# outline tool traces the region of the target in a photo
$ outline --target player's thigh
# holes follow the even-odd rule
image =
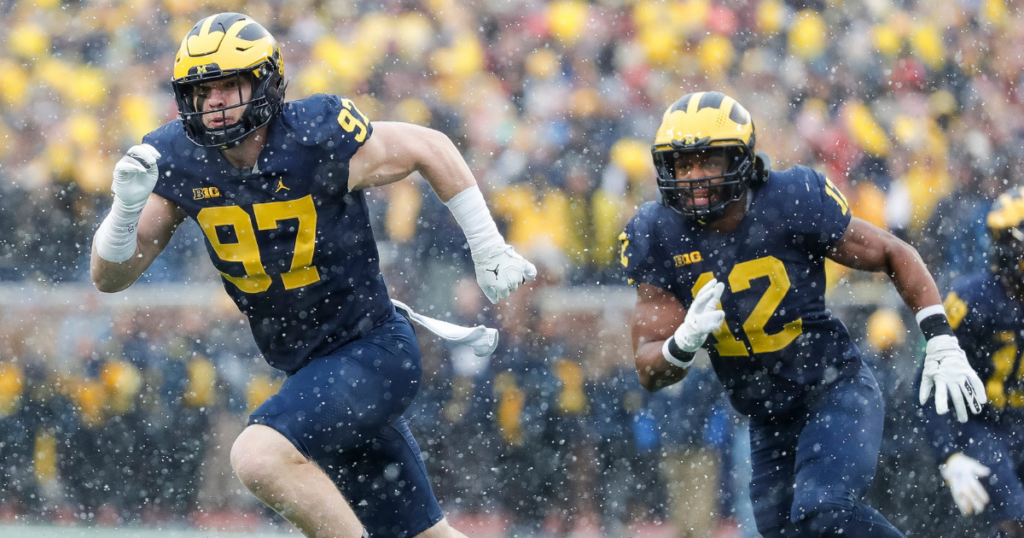
[[[411,325],[397,314],[392,320],[327,356],[315,359],[286,380],[278,393],[267,400],[250,416],[249,423],[266,425],[278,431],[309,459],[318,461],[339,451],[354,448],[371,441],[381,428],[397,420],[408,407],[417,392],[422,373],[419,349]]]
[[[749,426],[751,445],[752,476],[749,489],[758,531],[766,538],[780,536],[784,530],[791,525],[789,517],[793,500],[793,489],[796,442],[802,422],[757,421],[752,419]]]
[[[836,382],[810,404],[808,420],[800,434],[796,454],[796,474],[793,510],[791,517],[795,520],[817,510],[851,510],[863,495],[875,475],[884,422],[884,403],[878,386],[869,370],[865,366],[855,377]]]
[[[419,448],[404,419],[399,419],[395,423],[381,428],[371,442],[338,452],[335,457],[316,460],[338,486],[345,498],[349,499],[355,512],[372,537],[399,537],[412,538],[436,526],[443,518],[443,513],[433,493]]]
[[[981,480],[990,498],[989,508],[985,512],[985,517],[994,522],[1007,521],[1024,521],[1024,487],[1017,472],[1017,467],[1022,461],[1019,453],[1015,453],[1013,440],[1009,431],[991,423],[975,419],[961,425],[960,439],[964,454],[978,461],[990,469],[991,474]]]

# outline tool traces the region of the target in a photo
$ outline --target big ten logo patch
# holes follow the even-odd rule
[[[680,267],[691,264],[700,262],[702,261],[702,257],[699,251],[694,251],[689,253],[677,255],[673,257],[676,267]]]
[[[194,188],[193,191],[194,196],[194,200],[199,200],[219,197],[222,196],[217,187],[208,187],[206,188]]]

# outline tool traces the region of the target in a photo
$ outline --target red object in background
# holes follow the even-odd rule
[[[892,72],[889,78],[890,90],[895,91],[922,90],[927,82],[927,74],[926,69],[923,64],[914,58],[900,58],[893,67]]]
[[[839,125],[831,124],[812,142],[817,156],[826,169],[826,176],[830,179],[843,191],[847,185],[849,172],[852,168],[862,157],[862,153],[855,143],[850,140],[847,132]]]
[[[537,10],[527,16],[523,21],[526,31],[529,36],[545,39],[550,36],[550,29],[546,12],[543,10]]]
[[[712,33],[726,36],[730,36],[735,33],[738,27],[738,19],[734,11],[725,6],[718,4],[713,4],[711,8],[706,22],[708,31]]]

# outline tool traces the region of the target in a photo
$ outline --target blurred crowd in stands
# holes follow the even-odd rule
[[[472,513],[502,510],[514,526],[564,529],[580,514],[600,514],[604,525],[679,518],[678,527],[700,529],[741,520],[746,480],[734,457],[744,429],[721,398],[714,376],[698,368],[682,390],[643,394],[631,368],[625,318],[576,310],[568,317],[543,307],[544,293],[578,287],[621,293],[616,237],[640,203],[656,198],[649,146],[665,107],[687,92],[714,89],[733,96],[753,113],[758,143],[780,169],[803,163],[824,171],[849,197],[854,214],[905,237],[920,249],[943,290],[958,275],[987,267],[988,240],[983,217],[995,196],[1020,180],[1024,153],[1024,26],[1019,1],[827,0],[560,0],[211,1],[0,1],[0,285],[86,282],[91,236],[109,207],[112,164],[148,131],[177,116],[169,84],[174,53],[184,33],[203,15],[240,10],[265,25],[282,42],[291,99],[321,92],[350,96],[371,119],[413,122],[442,130],[456,142],[478,179],[509,241],[541,267],[541,281],[510,306],[488,310],[471,285],[450,276],[471,274],[460,230],[423,181],[402,182],[369,194],[388,281],[396,297],[436,315],[501,326],[503,347],[486,361],[426,340],[427,378],[411,416],[446,509]],[[281,382],[261,361],[238,313],[230,308],[48,312],[6,307],[0,314],[0,515],[133,521],[178,519],[243,497],[230,477],[199,489],[202,462],[218,456],[249,411]],[[901,329],[901,315],[867,305],[843,318],[859,338],[876,334],[868,349],[889,399],[890,421],[874,502],[900,527],[913,532],[923,501],[943,515],[951,505],[924,453],[916,458],[907,418],[915,412],[909,390],[920,338]],[[182,286],[215,281],[198,228],[186,223],[146,277],[146,282]],[[832,267],[831,283],[882,280]]]

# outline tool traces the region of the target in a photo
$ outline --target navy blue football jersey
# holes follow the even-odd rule
[[[855,375],[861,367],[860,354],[843,324],[825,307],[825,254],[843,235],[852,217],[846,199],[825,176],[800,165],[787,171],[772,172],[765,185],[752,189],[746,214],[736,231],[726,234],[711,232],[660,203],[644,203],[621,236],[621,261],[630,283],[647,283],[672,293],[688,310],[696,292],[713,277],[727,285],[720,304],[726,315],[722,327],[703,345],[736,410],[753,417],[784,413],[802,406],[809,393],[837,379]]]
[[[959,342],[973,368],[986,383],[986,390],[989,401],[986,412],[997,414],[1007,411],[1024,408],[1024,356],[1024,308],[1009,296],[993,272],[986,270],[956,279],[944,302],[945,310]]]
[[[1008,295],[995,274],[987,269],[956,279],[943,304],[950,324],[971,365],[985,383],[989,403],[964,425],[956,421],[953,412],[940,417],[931,405],[924,406],[920,416],[936,464],[944,464],[953,453],[961,452],[989,467],[993,474],[986,483],[986,490],[992,499],[993,521],[1019,519],[1024,511],[1024,492],[1015,468],[1024,460],[1024,341],[1024,308]]]
[[[218,150],[199,147],[187,138],[179,120],[170,122],[143,138],[162,154],[158,162],[160,175],[154,192],[177,205],[204,230],[207,249],[229,295],[248,318],[256,341],[266,360],[274,367],[293,374],[310,360],[327,354],[385,321],[394,312],[379,267],[379,258],[363,193],[348,191],[349,160],[372,134],[372,125],[350,100],[330,95],[318,95],[284,104],[283,110],[270,121],[266,144],[253,171],[233,168]]]

